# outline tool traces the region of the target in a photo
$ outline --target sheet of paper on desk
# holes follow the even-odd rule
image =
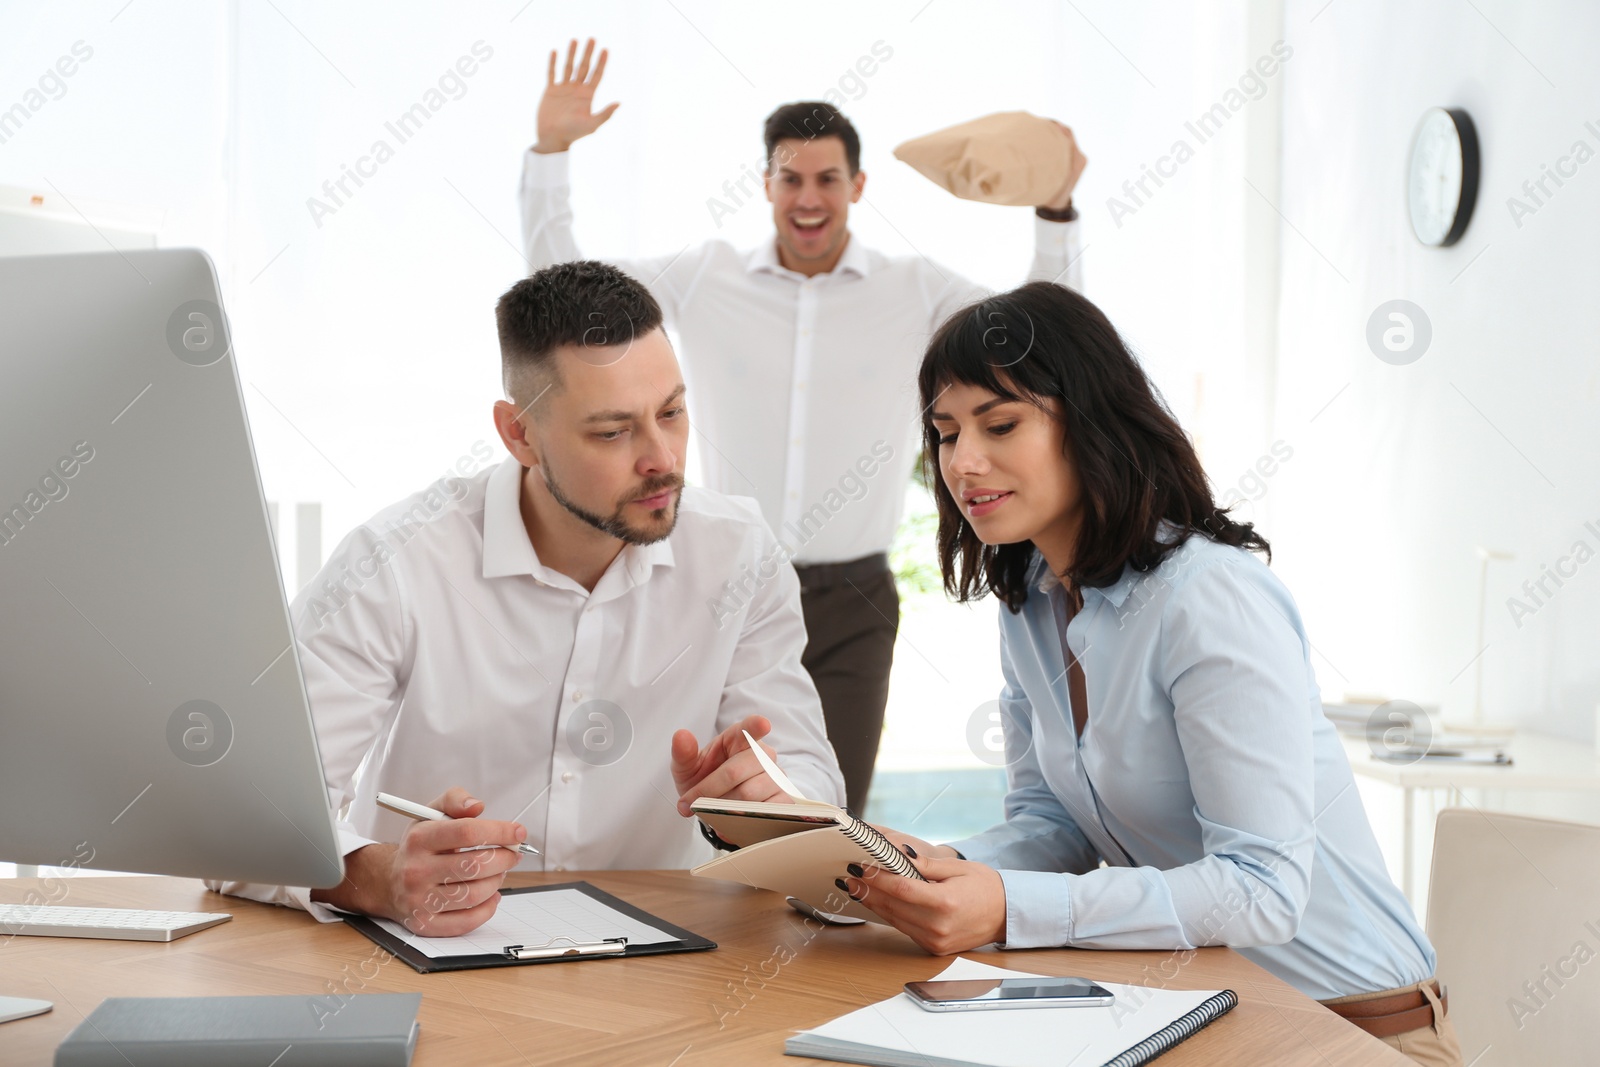
[[[545,892],[504,895],[493,917],[485,924],[462,937],[428,937],[415,934],[398,923],[385,919],[375,920],[381,927],[431,958],[467,955],[502,954],[507,945],[542,946],[561,936],[585,943],[626,936],[630,946],[677,942],[678,938],[623,914],[577,889],[561,889]]]
[[[789,1038],[785,1053],[871,1064],[971,1064],[995,1067],[1036,1067],[1041,1064],[1103,1065],[1206,1001],[1215,991],[1164,989],[1099,982],[1116,996],[1118,1003],[1110,1007],[1078,1007],[931,1013],[917,1006],[905,992]],[[952,980],[1041,976],[1026,971],[1001,969],[959,956],[937,979]]]

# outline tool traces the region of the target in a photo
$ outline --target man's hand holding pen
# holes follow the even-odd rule
[[[526,841],[527,831],[520,823],[479,818],[485,806],[460,787],[452,787],[428,805],[450,817],[443,821],[418,821],[409,826],[398,844],[378,843],[362,847],[346,856],[346,879],[335,889],[314,891],[311,899],[348,910],[393,919],[416,933],[431,936],[459,936],[479,927],[496,912],[504,875],[523,858],[518,846]]]

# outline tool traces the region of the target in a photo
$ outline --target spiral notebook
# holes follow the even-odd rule
[[[1111,1006],[940,1013],[926,1012],[903,993],[787,1039],[785,1054],[883,1067],[1034,1067],[1041,1064],[1070,1064],[1074,1067],[1137,1067],[1166,1052],[1238,1005],[1234,991],[1194,991],[1126,985],[1096,980],[1117,998]],[[958,958],[936,978],[949,980],[1042,976]]]
[[[738,882],[795,897],[824,912],[883,922],[876,914],[854,902],[834,884],[849,863],[872,864],[902,876],[922,880],[922,876],[902,851],[874,828],[834,805],[806,798],[746,732],[746,738],[768,776],[791,798],[791,802],[757,802],[720,798],[699,798],[690,805],[695,814],[723,839],[743,846],[736,851],[725,853],[692,870],[694,875]]]

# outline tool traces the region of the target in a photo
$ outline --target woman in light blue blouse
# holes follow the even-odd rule
[[[944,322],[931,341],[918,378],[939,516],[938,547],[946,590],[963,602],[992,593],[1001,600],[1001,707],[1008,776],[1004,823],[972,838],[938,847],[889,829],[929,879],[926,883],[854,866],[839,884],[931,952],[943,955],[985,945],[1180,950],[1226,944],[1344,1016],[1423,1063],[1460,1063],[1459,1049],[1433,976],[1436,954],[1387,873],[1334,728],[1322,713],[1304,628],[1291,594],[1253,551],[1271,557],[1266,539],[1216,506],[1194,449],[1104,315],[1070,288],[1034,283],[975,304]]]

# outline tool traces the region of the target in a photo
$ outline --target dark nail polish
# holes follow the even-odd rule
[[[910,857],[914,859],[918,855],[913,846],[908,843],[903,843],[901,847],[904,852]]]
[[[861,865],[852,862],[847,865],[847,872],[852,876],[859,879],[865,877],[864,870]]]
[[[849,895],[849,890],[847,885],[842,878],[835,878],[835,886],[842,892],[844,892]]]

